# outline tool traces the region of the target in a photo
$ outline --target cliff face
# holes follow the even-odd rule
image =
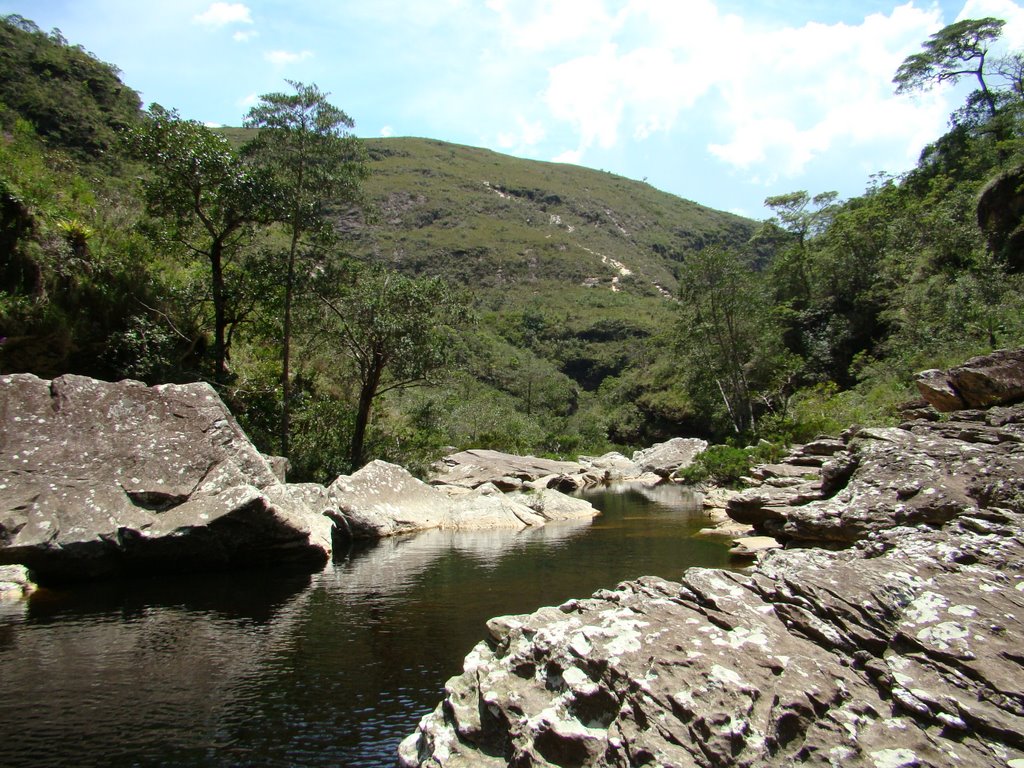
[[[939,765],[1024,767],[1024,523],[1024,405],[960,412],[948,421],[915,420],[895,429],[862,430],[844,436],[845,449],[835,455],[828,497],[774,511],[761,525],[790,544],[788,549],[766,552],[746,574],[690,568],[678,584],[648,577],[532,614],[491,620],[489,637],[466,658],[464,673],[448,682],[445,700],[401,746],[405,766],[627,766],[809,765],[885,767]]]

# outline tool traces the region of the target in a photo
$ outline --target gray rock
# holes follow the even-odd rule
[[[1024,348],[1012,350],[999,350],[988,355],[973,358],[962,365],[946,371],[930,370],[918,374],[917,385],[922,397],[940,412],[948,412],[968,408],[985,408],[995,405],[1010,404],[1024,400]]]
[[[463,673],[447,682],[444,700],[400,746],[404,766],[545,765],[772,766],[1015,766],[1024,763],[1024,691],[1019,643],[1024,627],[1024,459],[1019,441],[989,438],[1024,420],[1024,405],[970,423],[971,429],[922,421],[900,429],[864,429],[849,435],[849,447],[833,454],[842,466],[834,496],[788,507],[776,522],[792,539],[826,542],[844,549],[790,548],[762,552],[747,573],[690,568],[679,583],[646,577],[527,615],[492,619],[488,637],[466,657]]]
[[[666,442],[657,444],[647,449],[635,452],[631,460],[640,468],[641,473],[651,472],[663,477],[669,477],[672,473],[690,466],[695,458],[708,447],[707,441],[694,438],[674,438]]]
[[[432,467],[431,483],[455,485],[473,488],[503,477],[516,478],[522,481],[536,481],[539,477],[573,475],[583,471],[584,467],[580,463],[551,460],[529,456],[523,457],[491,450],[478,449],[465,451],[447,456]]]
[[[41,583],[92,578],[121,572],[183,570],[291,563],[321,566],[331,553],[331,523],[294,498],[242,432],[213,389],[205,384],[148,386],[132,381],[109,383],[69,374],[47,382],[29,374],[0,376],[0,563],[26,564]]]
[[[604,483],[614,483],[635,478],[642,474],[641,470],[632,460],[617,452],[610,452],[598,457],[580,456],[578,461],[593,472],[602,476]]]
[[[525,505],[547,521],[592,519],[597,513],[595,509],[591,503],[581,498],[573,497],[551,489],[541,489],[536,491],[515,494],[511,496],[517,502]]]
[[[377,538],[433,528],[439,528],[452,516],[453,504],[450,497],[417,479],[401,467],[381,461],[373,461],[351,475],[338,477],[327,490],[335,509],[327,513],[335,522],[337,528],[355,538]]]
[[[27,568],[20,565],[5,565],[0,567],[0,603],[22,600],[37,588],[30,576]]]
[[[417,479],[401,467],[381,461],[374,461],[352,475],[340,477],[319,497],[327,515],[335,520],[338,530],[353,538],[378,538],[436,528],[447,530],[519,529],[543,525],[550,520],[591,518],[598,513],[589,502],[567,497],[555,491],[547,490],[524,494],[516,493],[505,495],[493,483],[484,483],[474,490],[458,486],[431,486]],[[314,488],[306,493],[315,495],[321,493]]]

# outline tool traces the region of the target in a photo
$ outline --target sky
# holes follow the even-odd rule
[[[1002,43],[1012,50],[1024,48],[1024,0],[859,0],[407,0],[227,0],[0,0],[0,14],[21,14],[47,32],[57,27],[67,39],[122,70],[122,79],[148,103],[178,109],[182,116],[214,125],[239,125],[260,94],[289,90],[286,80],[316,84],[357,123],[353,133],[362,137],[417,136],[476,146],[530,159],[571,163],[630,177],[703,205],[765,219],[764,198],[803,189],[813,193],[836,190],[842,199],[863,193],[876,173],[900,174],[914,166],[922,148],[947,130],[949,114],[963,102],[964,88],[942,88],[919,94],[895,96],[891,79],[900,63],[935,32],[958,19],[993,16],[1007,20]]]

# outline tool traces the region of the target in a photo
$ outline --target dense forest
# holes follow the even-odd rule
[[[716,212],[609,174],[417,139],[359,140],[352,119],[314,85],[292,82],[260,99],[241,128],[214,130],[155,103],[144,109],[115,67],[22,17],[7,16],[0,29],[0,371],[139,379],[150,383],[206,380],[216,388],[263,451],[289,457],[293,479],[327,480],[377,457],[420,469],[452,448],[480,447],[562,456],[638,446],[676,435],[698,435],[736,447],[780,445],[861,423],[894,421],[911,397],[912,372],[1023,341],[1024,55],[990,55],[1004,25],[996,19],[965,20],[940,30],[894,73],[894,89],[907,93],[958,80],[975,86],[942,138],[925,148],[916,167],[899,177],[875,176],[863,195],[843,202],[829,191],[797,191],[767,198],[774,217],[763,224]]]

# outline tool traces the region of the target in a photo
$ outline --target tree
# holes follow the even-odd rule
[[[812,197],[804,190],[767,197],[764,204],[776,213],[770,224],[787,232],[795,241],[791,248],[783,250],[776,258],[776,272],[794,272],[790,277],[785,298],[795,298],[805,304],[810,298],[812,288],[808,265],[808,239],[815,237],[827,229],[835,210],[835,202],[839,194],[834,191],[820,193]]]
[[[776,367],[773,357],[779,346],[761,279],[744,256],[718,247],[711,247],[688,256],[680,275],[681,310],[679,344],[694,370],[694,378],[709,377],[726,410],[731,427],[738,436],[756,429],[755,400],[768,400],[767,385]]]
[[[906,58],[896,72],[893,81],[897,86],[896,94],[926,90],[939,83],[954,82],[966,76],[972,76],[977,79],[982,100],[986,106],[990,117],[995,117],[997,109],[997,100],[986,80],[986,62],[990,43],[999,37],[1005,24],[1003,20],[988,17],[980,19],[965,19],[946,26],[923,43],[923,50]]]
[[[153,103],[143,125],[132,133],[132,142],[137,153],[150,167],[152,174],[144,183],[148,213],[164,220],[168,224],[165,234],[189,252],[206,260],[209,266],[211,294],[214,313],[214,378],[222,382],[227,379],[230,347],[228,330],[231,323],[225,273],[229,261],[252,231],[253,224],[269,222],[273,200],[273,190],[267,175],[249,165],[230,148],[228,141],[196,121],[181,119],[177,112]]]
[[[246,152],[272,171],[281,191],[277,216],[289,232],[289,245],[285,257],[283,281],[281,454],[288,457],[291,407],[291,346],[293,334],[293,309],[300,276],[299,256],[311,256],[332,239],[333,231],[326,218],[327,207],[358,200],[360,183],[367,174],[362,146],[349,132],[355,123],[346,113],[328,102],[328,94],[311,85],[287,80],[295,92],[290,94],[277,92],[263,95],[246,117],[244,126],[259,129],[258,137],[246,147]]]
[[[412,278],[379,266],[366,266],[359,270],[354,280],[335,297],[318,294],[327,313],[328,331],[340,344],[346,356],[352,361],[359,387],[358,403],[350,453],[351,464],[355,468],[363,464],[365,436],[375,398],[388,391],[430,383],[435,375],[448,369],[452,362],[452,344],[453,326],[467,320],[469,315],[466,302],[438,278]]]

